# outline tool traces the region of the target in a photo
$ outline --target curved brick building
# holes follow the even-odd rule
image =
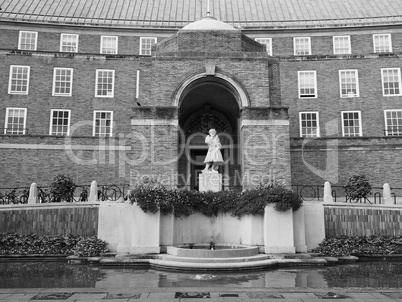
[[[155,176],[163,183],[198,189],[197,175],[203,168],[207,146],[203,140],[211,127],[217,129],[223,147],[222,152],[225,162],[220,168],[224,189],[245,189],[271,179],[283,180],[289,185],[322,184],[327,180],[336,185],[343,185],[351,174],[362,173],[368,175],[374,185],[379,186],[386,182],[395,187],[402,186],[402,94],[401,90],[402,4],[392,0],[263,0],[249,1],[231,0],[191,1],[99,0],[0,0],[0,187],[26,186],[33,182],[48,184],[56,173],[69,174],[79,184],[86,184],[93,180],[103,183],[133,183],[145,176]]]

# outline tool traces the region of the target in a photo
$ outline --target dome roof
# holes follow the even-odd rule
[[[232,26],[228,24],[218,20],[215,18],[211,16],[208,16],[204,17],[200,20],[196,21],[185,26],[180,30],[182,30],[186,31],[187,30],[191,31],[194,30],[213,30],[211,31],[220,30],[232,30],[230,31],[237,30],[237,29]]]

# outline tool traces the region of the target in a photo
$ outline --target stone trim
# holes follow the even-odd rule
[[[241,128],[245,126],[289,126],[289,120],[250,120],[246,119],[241,121]]]
[[[178,126],[178,120],[174,119],[170,120],[152,119],[132,119],[131,121],[131,125],[134,126]]]
[[[112,151],[127,151],[131,150],[131,146],[121,146],[99,145],[54,145],[34,144],[0,144],[0,149],[25,149],[48,150],[79,150],[102,151],[108,150]]]

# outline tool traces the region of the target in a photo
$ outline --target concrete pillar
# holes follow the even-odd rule
[[[294,211],[290,210],[283,212],[278,211],[274,209],[274,205],[270,204],[265,207],[264,220],[264,239],[265,253],[295,253],[293,230],[293,212]]]
[[[305,213],[304,206],[301,206],[297,211],[293,211],[293,226],[294,244],[296,251],[297,252],[302,253],[306,253],[307,251],[306,241],[305,236]]]
[[[332,191],[331,184],[327,181],[326,183],[325,181],[324,188],[324,202],[331,202],[331,203],[333,202]]]
[[[29,195],[28,200],[28,204],[34,204],[38,202],[38,197],[37,199],[38,193],[37,185],[36,183],[32,183],[30,187]]]
[[[96,181],[92,181],[90,188],[90,192],[88,200],[90,202],[94,202],[98,201],[97,183]]]
[[[311,201],[303,203],[303,207],[305,211],[305,238],[308,252],[319,245],[325,237],[325,230],[324,207],[322,202]]]
[[[391,193],[390,185],[387,183],[386,182],[383,186],[383,203],[386,205],[392,205],[394,204]]]

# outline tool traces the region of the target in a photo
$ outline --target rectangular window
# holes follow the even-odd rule
[[[298,80],[299,94],[299,98],[316,98],[317,96],[317,86],[316,75],[316,71],[298,71]]]
[[[34,52],[37,48],[37,32],[24,31],[20,31],[19,34],[18,50],[34,50]]]
[[[25,108],[6,108],[6,114],[5,127],[4,134],[25,134],[26,132],[26,119],[27,109]]]
[[[294,40],[294,55],[311,55],[311,44],[310,37],[295,37]]]
[[[76,34],[61,34],[61,41],[60,52],[66,52],[77,53],[78,51],[78,35]]]
[[[95,96],[98,97],[114,97],[114,77],[115,71],[113,70],[96,70],[96,89]]]
[[[373,34],[374,53],[392,52],[392,45],[391,38],[391,34]]]
[[[341,112],[342,116],[342,132],[343,136],[362,136],[361,118],[360,111],[344,111],[346,112]]]
[[[268,55],[272,56],[272,38],[255,38],[255,40],[261,44],[265,45],[266,47],[266,52],[267,50]]]
[[[333,39],[333,50],[334,54],[351,54],[351,49],[350,36],[334,36]]]
[[[70,110],[66,110],[52,109],[51,112],[50,128],[49,135],[55,135],[64,136],[69,135],[70,129],[70,118],[71,112]]]
[[[385,128],[386,126],[385,135],[388,136],[401,136],[402,134],[402,110],[386,110],[384,111],[385,121]]]
[[[54,68],[53,87],[53,95],[56,96],[71,96],[72,94],[73,69],[69,68]]]
[[[29,83],[30,71],[30,67],[28,66],[21,66],[11,65],[10,67],[9,86],[8,93],[11,94],[28,94]]]
[[[382,68],[381,71],[382,78],[383,94],[385,96],[392,96],[401,95],[400,89],[401,85],[401,81],[400,68]]]
[[[118,52],[118,37],[116,36],[102,36],[101,39],[101,46],[100,53],[103,54],[117,54]]]
[[[340,96],[343,97],[359,97],[358,73],[358,70],[340,70],[339,72],[340,92]]]
[[[299,113],[300,125],[300,136],[303,137],[318,137],[320,136],[319,125],[319,117],[318,112],[301,112]]]
[[[111,111],[94,111],[94,124],[93,135],[96,136],[105,137],[112,136],[112,132],[113,112]]]
[[[140,55],[151,55],[151,51],[152,45],[156,44],[157,42],[157,38],[155,37],[141,37],[140,40]]]

